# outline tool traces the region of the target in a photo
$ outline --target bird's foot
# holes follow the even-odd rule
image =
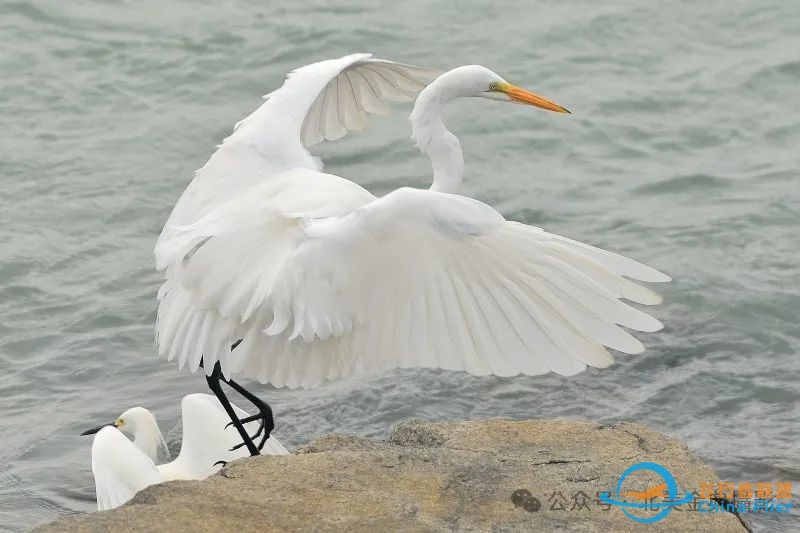
[[[252,453],[253,448],[260,453],[274,428],[274,421],[271,407],[265,402],[244,388],[233,380],[228,380],[227,383],[235,390],[252,403],[257,410],[257,414],[236,420],[241,427],[250,422],[259,421],[259,426],[255,433],[243,442],[231,448],[231,452],[245,445],[251,450],[251,455],[256,455]],[[262,437],[256,447],[254,440],[260,436]],[[232,418],[231,424],[235,425]]]
[[[237,420],[243,425],[259,420],[259,426],[255,433],[249,436],[250,440],[253,442],[261,435],[261,439],[256,447],[259,452],[262,450],[266,442],[269,438],[274,425],[272,418],[271,408],[265,403],[261,401],[261,405],[257,405],[259,408],[259,413],[255,415],[250,416]],[[246,445],[246,442],[242,442],[230,448],[230,451],[234,451]],[[234,424],[230,421],[225,427],[226,428]]]
[[[233,424],[243,441],[229,450],[234,451],[246,445],[251,456],[259,455],[274,428],[274,422],[272,410],[268,404],[247,390],[232,379],[222,377],[221,362],[217,361],[211,373],[206,376],[209,387],[218,399],[232,421],[224,427]],[[234,409],[221,387],[221,383],[225,383],[235,390],[253,404],[259,412],[255,415],[245,417],[241,419],[236,416]],[[260,421],[258,430],[251,437],[244,426],[245,424],[256,420]],[[260,435],[261,439],[257,446],[254,442]],[[232,348],[237,347],[238,341]]]

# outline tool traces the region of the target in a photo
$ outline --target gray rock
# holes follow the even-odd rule
[[[719,482],[714,472],[689,451],[685,444],[640,425],[623,423],[610,426],[574,421],[531,420],[525,421],[480,420],[441,423],[414,421],[398,425],[385,442],[353,437],[328,436],[316,439],[290,456],[264,456],[240,460],[228,465],[221,473],[203,481],[177,481],[149,487],[124,506],[111,511],[62,518],[36,530],[40,533],[62,531],[103,532],[187,531],[193,533],[227,531],[514,531],[747,531],[739,517],[729,513],[703,513],[679,507],[657,523],[642,526],[625,516],[620,508],[597,504],[597,493],[613,490],[622,472],[636,462],[653,460],[671,471],[681,489],[696,491],[702,482]],[[625,490],[643,490],[661,483],[661,478],[640,473],[626,481]]]

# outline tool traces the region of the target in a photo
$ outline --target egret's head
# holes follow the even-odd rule
[[[150,429],[157,424],[153,415],[150,411],[142,407],[134,407],[125,411],[114,423],[117,428],[124,433],[132,436],[136,434],[139,429],[145,428]]]
[[[151,429],[154,425],[158,427],[154,417],[150,411],[142,407],[135,407],[125,411],[122,415],[113,422],[104,424],[83,432],[81,435],[88,435],[96,433],[105,426],[113,426],[129,436],[134,436],[139,429],[146,428]]]
[[[134,444],[155,462],[169,459],[169,453],[166,442],[163,437],[153,414],[148,410],[142,407],[135,407],[125,411],[113,423],[103,424],[82,433],[81,435],[88,435],[96,433],[106,426],[113,426],[133,440]]]
[[[532,92],[525,90],[510,83],[494,72],[480,65],[468,65],[452,69],[441,76],[433,83],[438,85],[453,97],[477,97],[523,104],[531,105],[548,110],[561,113],[570,113],[567,109]]]

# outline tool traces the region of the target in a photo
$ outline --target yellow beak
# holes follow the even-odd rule
[[[543,109],[561,113],[572,113],[565,108],[534,93],[525,90],[509,83],[498,85],[497,89],[510,97],[512,101],[535,106]]]

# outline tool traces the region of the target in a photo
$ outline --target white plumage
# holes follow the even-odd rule
[[[152,459],[137,448],[118,430],[111,425],[100,430],[94,438],[92,446],[92,469],[95,480],[98,511],[102,511],[115,508],[127,502],[140,490],[166,480],[154,463]]]
[[[539,374],[552,371],[571,376],[588,366],[605,367],[614,361],[604,346],[628,353],[640,353],[644,346],[620,326],[640,331],[660,330],[660,322],[621,300],[653,305],[661,300],[655,293],[625,278],[656,282],[670,278],[636,261],[505,219],[490,206],[453,193],[461,182],[463,161],[457,139],[441,123],[441,109],[452,98],[470,96],[519,101],[559,111],[563,108],[513,86],[484,67],[460,67],[441,76],[419,95],[412,118],[415,139],[433,163],[435,191],[402,188],[379,199],[349,180],[317,171],[304,145],[336,138],[362,125],[363,111],[379,111],[383,102],[420,88],[430,71],[356,55],[302,67],[252,115],[246,118],[205,165],[179,201],[156,246],[157,267],[166,271],[166,281],[159,294],[158,351],[195,371],[202,360],[208,372],[218,360],[225,375],[242,374],[276,386],[311,387],[328,379],[372,373],[398,367],[428,367],[467,371],[477,375]],[[366,93],[356,76],[377,80],[380,73],[397,94],[380,87]],[[239,338],[243,340],[236,350],[229,349]]]
[[[250,455],[246,448],[229,451],[242,440],[234,427],[225,428],[229,419],[218,400],[213,396],[205,394],[191,394],[184,397],[181,404],[183,425],[181,449],[177,459],[168,463],[156,465],[157,451],[164,440],[151,412],[141,407],[132,408],[121,415],[117,422],[121,430],[110,424],[97,432],[92,445],[92,469],[95,480],[98,510],[105,510],[117,507],[128,501],[139,491],[151,485],[175,479],[203,479],[220,470],[220,465],[213,464],[218,461],[229,461]],[[263,452],[272,455],[284,455],[289,453],[272,435],[266,442]],[[251,432],[256,432],[258,422],[250,422],[244,426]],[[245,417],[247,413],[233,405],[239,417]],[[133,443],[124,435],[123,430],[133,436]]]
[[[170,237],[173,227],[193,223],[208,210],[227,200],[247,193],[248,188],[283,171],[301,168],[319,171],[319,163],[305,148],[323,140],[340,138],[350,129],[358,129],[366,126],[365,114],[387,114],[389,101],[409,101],[429,82],[436,78],[439,72],[380,59],[372,58],[371,54],[353,54],[337,59],[318,62],[292,71],[281,88],[265,96],[265,102],[250,115],[237,123],[232,134],[227,137],[205,165],[200,168],[175,207],[161,235],[160,242]]]

